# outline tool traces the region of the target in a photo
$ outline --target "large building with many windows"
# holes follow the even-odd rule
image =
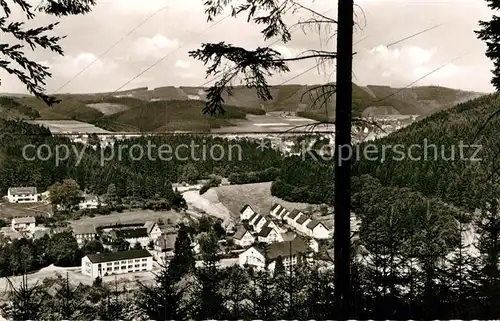
[[[88,255],[82,258],[81,270],[82,274],[94,278],[117,274],[121,274],[144,271],[151,271],[153,267],[153,257],[150,252],[144,249],[140,249],[136,250],[132,250],[119,252],[112,252],[93,254]]]

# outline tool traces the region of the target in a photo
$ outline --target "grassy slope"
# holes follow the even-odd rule
[[[95,124],[100,127],[110,130],[117,130],[114,123],[119,123],[133,126],[142,131],[164,131],[166,123],[169,131],[176,130],[196,130],[203,131],[224,126],[232,126],[230,119],[245,119],[246,113],[236,108],[228,106],[226,115],[216,117],[212,117],[200,114],[205,102],[193,100],[189,101],[177,100],[179,101],[160,101],[150,102],[139,107],[134,108],[101,118]]]
[[[233,106],[228,115],[215,119],[199,114],[203,106],[203,101],[189,100],[187,95],[196,96],[203,100],[205,96],[201,94],[204,88],[198,87],[161,87],[150,90],[139,88],[115,93],[115,98],[105,93],[91,94],[74,94],[58,95],[62,102],[50,107],[33,97],[26,96],[13,98],[26,110],[18,112],[12,109],[7,113],[2,109],[7,118],[30,118],[28,110],[32,109],[40,114],[40,119],[73,119],[102,125],[111,130],[123,130],[131,125],[135,127],[159,130],[165,125],[166,111],[160,107],[161,103],[149,102],[153,99],[168,100],[173,107],[169,113],[169,128],[176,130],[202,130],[224,126],[232,126],[228,118],[242,118],[237,109],[246,113],[261,114],[265,111],[300,111],[303,117],[325,121],[327,113],[332,118],[335,108],[335,101],[333,97],[329,103],[327,112],[324,106],[310,106],[320,93],[314,86],[291,84],[271,87],[273,100],[264,102],[257,98],[255,90],[240,86],[235,86],[232,97],[226,97],[226,104]],[[367,107],[394,107],[400,114],[426,115],[448,108],[457,103],[479,94],[435,86],[417,87],[401,90],[385,86],[373,86],[361,87],[353,84],[353,116],[359,116]],[[98,109],[86,106],[91,103],[105,103],[127,105],[131,110],[105,117]],[[152,118],[149,109],[152,105],[159,114]],[[116,124],[121,118],[128,126],[123,127]],[[381,108],[378,110],[383,112],[388,108]]]

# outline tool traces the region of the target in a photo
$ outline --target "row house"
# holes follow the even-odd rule
[[[260,232],[257,235],[259,243],[260,242],[268,243],[283,242],[283,238],[282,236],[276,228],[272,228],[272,227],[267,226],[263,228],[262,228]]]
[[[248,220],[256,213],[252,208],[251,206],[247,204],[240,210],[240,219],[241,221]]]
[[[135,229],[128,229],[112,230],[109,234],[113,240],[121,239],[127,241],[131,247],[135,246],[138,242],[143,248],[148,246],[150,240],[146,228],[137,228]]]
[[[298,231],[308,236],[319,239],[326,239],[330,237],[330,229],[323,223],[306,214],[299,210],[295,209],[290,212],[285,208],[278,204],[276,204],[271,208],[270,215],[278,219],[286,222],[286,223]]]
[[[235,244],[242,247],[247,247],[253,244],[256,240],[256,239],[251,232],[247,230],[244,226],[240,226],[233,236],[232,238]]]

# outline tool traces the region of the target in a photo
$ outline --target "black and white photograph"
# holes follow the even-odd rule
[[[55,320],[164,321],[171,320],[491,320],[500,318],[500,27],[500,0],[0,0],[0,321]]]

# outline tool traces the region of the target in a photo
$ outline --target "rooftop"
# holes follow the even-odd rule
[[[280,256],[282,257],[295,256],[302,253],[305,254],[313,250],[300,238],[296,238],[291,241],[287,241],[275,243],[268,245],[267,250],[267,258],[272,261]],[[264,257],[266,252],[264,248],[255,247]]]
[[[118,252],[111,252],[86,255],[92,263],[99,263],[116,261],[134,259],[150,257],[153,256],[147,250],[141,249],[126,251]]]
[[[113,230],[111,235],[115,234],[113,235],[117,238],[129,239],[134,238],[148,237],[147,229],[145,228],[138,228],[137,229],[133,229]]]
[[[8,193],[12,195],[29,194],[36,194],[37,192],[37,188],[35,187],[12,187],[8,189]]]
[[[242,239],[244,235],[248,232],[245,228],[246,227],[240,226],[233,236],[233,239],[240,240]]]
[[[175,247],[175,243],[177,238],[177,234],[163,234],[156,240],[155,245],[157,246],[164,250],[168,250],[172,249],[172,251]]]
[[[308,216],[304,214],[302,215],[298,218],[296,220],[297,223],[302,225],[303,223],[309,219],[309,216]]]
[[[35,217],[28,216],[26,217],[20,217],[14,218],[12,219],[12,223],[16,224],[20,224],[35,223],[36,221]]]
[[[289,213],[288,218],[292,219],[292,220],[296,218],[294,217],[297,217],[301,212],[299,210],[295,209],[293,210],[292,210],[290,214]]]

